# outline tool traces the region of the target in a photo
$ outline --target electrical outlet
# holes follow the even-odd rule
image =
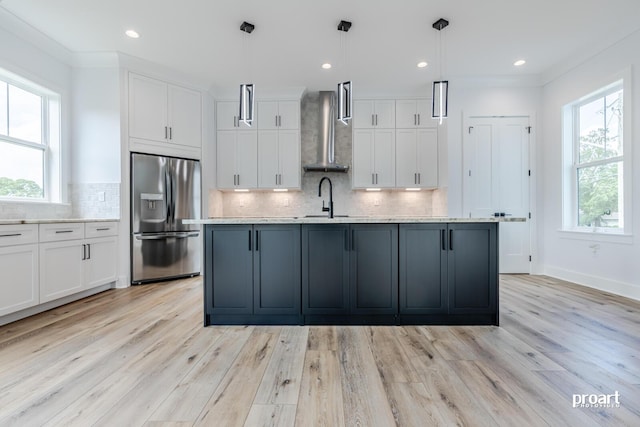
[[[373,201],[374,206],[379,206],[380,204],[380,199],[379,197],[375,197]]]
[[[286,196],[283,200],[283,205],[284,207],[288,207],[289,205],[289,198],[287,197]]]
[[[106,196],[105,191],[101,191],[99,192],[98,193],[98,201],[103,202],[105,201]]]

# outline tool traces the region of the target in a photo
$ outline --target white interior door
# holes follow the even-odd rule
[[[529,117],[469,117],[464,135],[464,209],[471,218],[482,218],[500,215],[518,217],[528,217],[530,211],[529,200]],[[505,222],[500,224],[500,273],[530,273],[530,222]]]

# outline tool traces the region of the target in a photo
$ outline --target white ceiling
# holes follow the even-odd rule
[[[213,88],[235,87],[246,79],[261,87],[305,87],[312,90],[333,88],[339,80],[352,79],[356,88],[369,91],[380,89],[399,92],[423,91],[436,76],[439,62],[436,53],[438,32],[430,25],[442,16],[451,22],[442,34],[446,57],[442,64],[445,78],[528,77],[551,73],[559,64],[583,59],[640,29],[640,0],[634,0],[300,0],[102,0],[2,0],[1,6],[73,52],[94,52],[117,51],[158,63],[207,83]],[[335,28],[341,19],[352,21],[354,26],[346,36],[347,61],[343,60],[340,32]],[[256,26],[254,33],[247,37],[238,29],[244,19]],[[136,40],[126,38],[124,30],[135,28],[142,36]],[[526,58],[527,64],[519,68],[513,67],[513,61]],[[421,59],[430,62],[426,70],[415,66]],[[328,61],[335,65],[330,71],[321,69],[321,64]]]

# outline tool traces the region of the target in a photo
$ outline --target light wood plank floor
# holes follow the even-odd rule
[[[203,327],[202,282],[200,278],[109,291],[0,328],[0,426],[340,426],[429,426],[434,425],[503,426],[639,426],[640,418],[640,303],[543,276],[501,276],[501,327]],[[572,408],[573,394],[611,394],[619,392],[620,408]]]

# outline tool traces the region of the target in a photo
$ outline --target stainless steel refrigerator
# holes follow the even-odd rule
[[[182,219],[199,219],[201,207],[201,174],[199,161],[135,153],[131,153],[131,272],[132,284],[196,275],[200,274],[200,227],[196,225],[182,225]]]

